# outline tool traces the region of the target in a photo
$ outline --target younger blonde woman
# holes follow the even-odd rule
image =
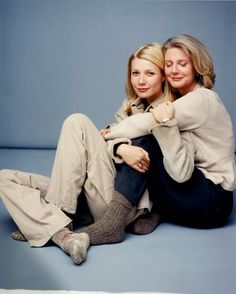
[[[72,257],[73,261],[78,265],[86,258],[87,248],[90,244],[112,242],[118,242],[123,239],[125,226],[147,210],[151,211],[151,206],[146,188],[143,184],[143,179],[147,178],[150,162],[149,156],[143,145],[142,140],[131,140],[123,136],[105,143],[104,136],[110,131],[106,129],[99,131],[87,116],[78,113],[70,115],[65,121],[61,131],[52,172],[50,178],[40,175],[11,170],[0,170],[0,189],[2,201],[20,230],[13,235],[15,239],[26,239],[31,246],[39,247],[45,245],[50,239]],[[153,43],[142,46],[133,53],[128,62],[127,88],[127,97],[116,115],[116,123],[137,113],[147,112],[151,107],[155,107],[166,99],[163,92],[164,70],[164,60],[160,44]],[[91,238],[86,234],[79,234],[71,231],[72,216],[76,213],[77,205],[80,205],[79,196],[83,190],[91,213],[95,221],[99,221],[99,227]],[[147,227],[145,219],[145,226],[141,226],[141,233],[146,233],[154,229],[159,220],[156,214]],[[130,201],[126,197],[126,190],[136,197]],[[133,179],[128,174],[134,174]],[[116,182],[114,191],[114,178]]]

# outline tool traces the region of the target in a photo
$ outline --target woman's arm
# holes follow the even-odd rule
[[[150,134],[152,129],[158,124],[163,124],[170,120],[174,117],[174,108],[171,102],[166,102],[161,104],[157,107],[155,109],[151,109],[150,114],[149,112],[143,113],[139,113],[126,118],[121,121],[117,124],[110,128],[110,132],[104,135],[105,140],[114,139],[120,137],[125,137],[131,139]]]
[[[205,89],[199,89],[180,98],[172,103],[174,110],[174,115],[178,123],[178,127],[180,131],[191,131],[200,127],[204,124],[208,117],[208,107],[209,109],[208,99],[215,99],[215,92]],[[158,109],[161,110],[158,115],[160,123],[165,122],[173,116],[169,116],[168,112],[163,113],[163,104],[165,107],[166,103],[162,103],[150,113],[149,112],[136,114],[123,119],[123,120],[118,123],[110,128],[110,133],[105,136],[105,140],[109,140],[117,138],[123,137],[131,139],[146,135],[151,133],[152,128],[154,128],[159,123],[154,119],[155,113]]]
[[[192,173],[194,169],[194,148],[191,139],[191,133],[186,131],[187,132],[179,132],[176,120],[174,119],[163,125],[157,125],[152,131],[153,134],[158,142],[163,154],[163,161],[165,168],[167,172],[175,181],[180,183],[186,181],[191,178]]]
[[[151,133],[151,130],[157,123],[153,117],[154,116],[150,113],[140,113],[133,115],[126,118],[121,121],[110,128],[110,132],[105,135],[105,140],[111,140],[117,138],[121,138],[123,137],[131,139],[146,135]]]

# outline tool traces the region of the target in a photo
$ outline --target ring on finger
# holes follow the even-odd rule
[[[141,168],[143,168],[143,164],[141,163],[139,163],[139,168],[143,169]]]

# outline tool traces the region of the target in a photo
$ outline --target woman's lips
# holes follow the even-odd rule
[[[171,80],[174,81],[179,81],[183,78],[181,77],[175,77],[173,78],[172,76]]]
[[[149,89],[147,88],[138,88],[138,91],[141,92],[145,92]]]

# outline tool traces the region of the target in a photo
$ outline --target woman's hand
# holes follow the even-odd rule
[[[149,169],[150,161],[148,152],[146,152],[143,148],[131,145],[125,144],[121,144],[117,149],[117,155],[118,155],[123,159],[125,163],[131,167],[139,172],[144,173]]]
[[[100,134],[101,134],[104,139],[105,137],[105,135],[111,132],[110,131],[110,130],[106,128],[107,129],[100,129]]]
[[[150,109],[150,111],[152,114],[155,120],[159,123],[163,123],[174,118],[174,108],[172,103],[168,101],[168,102],[161,103],[161,104],[154,108]]]

